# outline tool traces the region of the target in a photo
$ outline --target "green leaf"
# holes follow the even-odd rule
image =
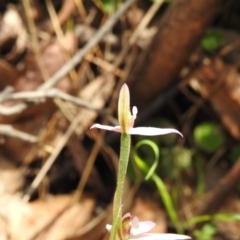
[[[171,3],[175,0],[164,0],[165,3]],[[152,0],[152,2],[158,2],[160,0]]]
[[[224,36],[222,32],[221,31],[212,29],[213,30],[207,30],[205,34],[201,40],[200,43],[201,46],[205,51],[210,52],[217,50],[219,48],[224,45]]]
[[[116,11],[117,10],[117,6],[118,0],[102,0],[102,4],[103,10],[107,13],[112,13]]]
[[[183,224],[185,227],[189,227],[200,223],[207,222],[208,222],[212,220],[225,221],[239,221],[240,223],[240,214],[228,213],[218,213],[220,214],[208,215],[202,215],[193,217],[187,220],[187,222]]]
[[[212,240],[213,236],[216,234],[217,230],[216,226],[212,224],[205,224],[202,228],[201,230],[195,230],[193,233],[196,238],[196,239],[201,240]]]
[[[225,137],[216,124],[212,123],[203,123],[199,125],[194,129],[194,139],[197,146],[204,151],[208,153],[212,153],[214,152],[223,146],[225,142]]]

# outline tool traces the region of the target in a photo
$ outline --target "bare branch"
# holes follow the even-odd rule
[[[0,104],[0,115],[9,116],[15,114],[21,113],[26,107],[28,105],[25,103],[21,103],[17,104],[13,106],[1,106]]]
[[[46,175],[49,170],[59,154],[73,133],[79,128],[79,134],[83,134],[89,123],[96,115],[95,113],[90,112],[90,115],[87,114],[89,114],[89,110],[83,109],[83,110],[79,112],[68,127],[65,133],[59,138],[55,147],[46,161],[39,172],[36,176],[28,190],[23,198],[24,201],[28,201],[30,198],[32,194],[38,187],[41,182]],[[112,91],[113,85],[114,87],[114,82],[107,80],[101,80],[103,81],[99,82],[100,86],[104,86],[95,94],[91,100],[93,104],[99,107],[99,108],[105,104],[105,99],[104,101],[103,96],[109,96]],[[79,125],[81,122],[81,128]],[[89,117],[86,118],[86,116],[89,116]]]
[[[114,25],[118,20],[128,9],[133,3],[137,1],[138,0],[128,0],[118,9],[116,13],[112,15],[98,31],[92,39],[79,51],[74,55],[72,59],[68,62],[55,74],[46,82],[38,89],[44,90],[42,89],[48,89],[52,87],[64,77],[68,74],[68,72],[81,62],[87,53],[101,41],[101,40],[108,32]]]
[[[71,102],[77,105],[88,109],[96,111],[101,110],[96,108],[87,102],[77,97],[67,94],[58,89],[52,88],[50,89],[34,91],[27,91],[12,93],[10,91],[6,92],[6,90],[2,97],[0,97],[0,101],[5,102],[3,101],[12,100],[21,100],[38,102],[41,101],[41,102],[45,100],[45,98],[59,98],[63,100]],[[0,113],[3,106],[0,105]],[[10,108],[8,107],[7,107],[5,108]]]
[[[4,124],[0,124],[0,135],[2,135],[11,137],[16,138],[32,143],[36,143],[38,140],[38,138],[30,134],[23,132],[19,130],[17,130],[10,125]]]
[[[47,81],[40,86],[37,91],[42,90],[46,90],[51,88],[57,83],[64,77],[68,74],[68,72],[74,68],[77,64],[79,64],[90,50],[97,45],[106,34],[114,25],[118,20],[128,9],[133,3],[137,1],[138,0],[128,0],[118,9],[116,13],[111,16],[106,22],[97,32],[93,38],[80,50],[74,55],[70,61],[69,61],[56,73]],[[24,110],[27,106],[27,103],[20,103],[10,107],[0,106],[0,115],[4,115],[7,116],[19,113]],[[72,101],[75,101],[76,99],[69,98],[67,99],[72,99]],[[60,94],[62,97],[64,96]]]

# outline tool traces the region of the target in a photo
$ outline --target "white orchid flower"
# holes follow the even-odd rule
[[[133,217],[129,212],[122,217],[122,221],[119,228],[117,239],[120,240],[184,240],[191,239],[189,236],[177,234],[173,234],[153,233],[146,233],[149,231],[154,228],[155,224],[154,222],[150,221],[139,222],[138,218],[137,217]],[[111,232],[111,225],[106,225],[107,230]]]
[[[140,135],[151,136],[162,135],[172,133],[176,133],[182,136],[182,135],[178,130],[170,128],[166,128],[144,127],[138,127],[134,128],[133,126],[138,112],[137,108],[135,105],[132,109],[132,115],[131,113],[129,109],[130,109],[130,97],[129,90],[126,84],[124,84],[121,89],[119,97],[118,108],[118,114],[119,126],[112,126],[97,124],[92,125],[91,128],[98,128],[100,129],[112,131],[120,133],[126,133],[132,135]]]

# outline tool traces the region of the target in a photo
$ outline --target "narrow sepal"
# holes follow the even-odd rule
[[[129,134],[132,135],[139,135],[152,136],[163,135],[171,133],[176,133],[183,137],[182,132],[181,134],[178,130],[170,128],[162,128],[146,127],[137,127],[135,128],[130,128],[129,130]]]
[[[91,126],[90,129],[97,128],[105,130],[118,132],[121,133],[121,127],[119,126],[112,126],[97,124],[95,124]]]
[[[188,236],[176,234],[165,234],[151,233],[153,234],[149,233],[151,234],[144,234],[133,236],[129,236],[131,237],[127,240],[185,240],[192,239]]]

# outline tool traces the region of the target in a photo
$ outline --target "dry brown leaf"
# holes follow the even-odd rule
[[[10,137],[2,137],[2,140],[1,145],[2,151],[7,158],[17,163],[23,163],[24,160],[26,156],[34,146],[32,143],[26,142],[22,140]],[[48,120],[48,116],[43,114],[42,115],[40,110],[38,115],[32,117],[32,118],[12,124],[13,127],[24,132],[29,133],[35,136],[39,135],[41,130],[45,127]],[[37,149],[38,148],[40,147],[36,145]]]
[[[236,220],[235,221],[231,220],[233,221],[217,221],[215,222],[219,231],[225,234],[225,236],[229,238],[229,239],[236,240],[240,239],[240,222]],[[218,213],[229,214],[233,214],[240,213],[240,201],[238,196],[236,195],[232,195],[224,202],[218,212]]]
[[[46,230],[41,233],[36,239],[37,240],[53,240],[51,239],[59,240],[63,240],[70,237],[74,236],[77,231],[82,228],[91,220],[93,211],[95,204],[95,200],[91,198],[85,198],[83,197],[80,203],[71,206],[62,214],[59,217],[54,223],[49,225],[46,229]]]
[[[46,48],[42,54],[41,58],[44,65],[45,70],[48,76],[49,77],[56,73],[66,62],[65,53],[71,54],[76,51],[76,40],[72,32],[68,32],[65,36],[61,41],[61,44],[58,42],[53,43]],[[39,69],[37,64],[33,56],[29,54],[26,57],[26,68],[25,73],[22,77],[18,79],[17,84],[13,87],[18,91],[28,91],[35,90],[44,82],[43,76]],[[64,92],[69,92],[70,88],[70,81],[68,76],[65,76],[56,86]]]
[[[76,52],[77,47],[75,35],[71,32],[67,32],[63,39],[61,39],[61,43],[57,42],[49,46],[48,47],[44,52],[42,56],[42,60],[45,67],[49,76],[51,76],[55,73],[65,64],[67,57],[66,53],[70,56],[75,52]],[[69,78],[69,76],[65,76],[56,86],[60,89],[65,92],[69,92],[71,88],[71,82]]]
[[[45,125],[49,118],[54,112],[56,107],[51,99],[47,99],[45,102],[31,105],[24,111],[19,115],[7,117],[0,117],[0,122],[3,123],[15,122],[18,129],[29,133],[34,135],[39,133],[44,123]],[[63,46],[64,45],[65,49],[63,50],[61,45],[57,43],[50,45],[44,52],[42,56],[47,71],[50,76],[54,74],[57,70],[63,66],[65,62],[64,51],[68,51],[68,52],[72,53],[76,50],[75,39],[72,33],[68,33],[62,41]],[[19,78],[18,78],[14,87],[16,91],[31,91],[36,89],[43,83],[43,79],[41,73],[40,73],[35,61],[31,61],[30,55],[26,58],[28,59],[25,74]],[[20,163],[24,158],[29,150],[30,144],[16,139],[5,138],[5,142],[2,146],[5,152],[10,158]],[[69,92],[71,87],[71,82],[68,76],[67,76],[56,86],[65,92]],[[8,106],[16,104],[16,101],[7,101],[9,102],[4,102],[4,106]],[[20,118],[24,118],[24,121],[16,122]]]
[[[0,76],[2,76],[4,77],[1,77],[0,86],[0,91],[2,91],[6,86],[10,86],[14,85],[17,78],[19,77],[20,73],[11,65],[6,61],[4,59],[0,59]]]
[[[7,11],[6,11],[0,24],[0,49],[4,49],[4,47],[8,45],[12,45],[12,47],[9,53],[7,53],[6,57],[8,60],[12,60],[19,56],[21,54],[22,54],[26,47],[27,35],[27,33],[21,18],[17,10],[13,5],[9,5]],[[13,42],[12,44],[10,43]]]
[[[95,80],[88,84],[85,88],[80,91],[79,96],[82,99],[92,104],[95,108],[102,109],[106,103],[109,99],[109,98],[112,93],[113,88],[115,84],[114,79],[112,74],[108,74],[107,76],[100,76]],[[85,109],[81,109],[81,112],[84,117],[82,121],[81,120],[81,124],[76,131],[77,134],[82,134],[85,129],[91,125],[94,120],[98,115],[98,112]]]
[[[24,181],[23,174],[20,168],[18,168],[14,165],[8,160],[1,155],[0,156],[0,196],[7,193],[8,194],[12,194],[16,193],[19,189],[23,187]]]
[[[71,207],[72,197],[70,196],[61,196],[51,197],[44,201],[38,201],[31,203],[24,203],[19,198],[8,195],[0,197],[0,204],[5,207],[0,210],[0,214],[5,220],[6,218],[9,239],[14,240],[48,240],[53,239],[58,240],[63,239],[70,234],[70,235],[85,225],[91,218],[93,209],[95,205],[95,201],[91,198],[87,197],[83,197],[81,202]]]
[[[156,225],[152,231],[150,232],[161,233],[165,233],[167,229],[167,224],[166,215],[164,211],[155,202],[148,198],[145,198],[137,197],[134,202],[132,212],[131,210],[131,214],[138,217],[140,221],[152,221],[156,223]]]
[[[66,240],[103,240],[103,236],[107,234],[107,238],[105,239],[109,239],[109,234],[106,229],[106,224],[110,222],[110,217],[112,213],[112,209],[113,208],[109,207],[93,219],[83,228],[78,230],[75,235],[69,238],[65,239]]]
[[[79,173],[82,174],[86,166],[86,164],[88,157],[88,153],[87,151],[79,140],[76,136],[77,135],[74,135],[69,139],[68,144],[68,148],[73,158],[74,163]],[[90,174],[88,182],[88,186],[91,188],[96,189],[95,192],[95,194],[104,194],[104,188],[103,183],[96,169],[97,168],[93,168]]]
[[[50,77],[55,73],[64,65],[65,61],[65,50],[72,54],[76,49],[75,38],[73,34],[67,33],[64,39],[62,39],[63,48],[61,44],[55,43],[49,46],[45,50],[42,55],[42,60],[44,64],[47,73]],[[32,91],[37,89],[43,82],[43,76],[34,58],[31,54],[27,54],[25,61],[26,65],[24,74],[18,78],[13,86],[17,92],[24,91]],[[49,116],[56,108],[51,99],[44,101],[46,102],[31,105],[19,115],[13,115],[9,117],[0,117],[0,123],[7,123],[15,121],[18,118],[30,118],[34,115],[38,114],[45,115]],[[55,86],[65,92],[69,92],[71,88],[71,82],[68,76],[66,76]],[[2,105],[7,106],[11,106],[16,104],[16,101],[7,101]]]
[[[213,60],[209,64],[200,66],[190,77],[189,80],[190,85],[193,89],[201,94],[205,99],[209,100],[214,109],[217,113],[222,122],[225,127],[233,137],[239,140],[240,138],[240,95],[238,94],[240,90],[240,78],[236,68],[237,67],[226,65],[222,62],[218,60]]]

